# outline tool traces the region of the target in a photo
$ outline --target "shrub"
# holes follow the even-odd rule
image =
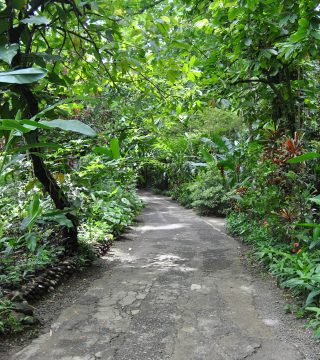
[[[223,183],[223,179],[218,169],[215,165],[211,165],[206,171],[201,171],[193,182],[188,185],[187,189],[191,203],[191,206],[195,208],[201,215],[224,215],[227,209],[228,201],[227,192],[225,187]]]

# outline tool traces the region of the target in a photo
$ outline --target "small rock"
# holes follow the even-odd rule
[[[55,277],[55,272],[51,270],[49,270],[47,275],[50,277],[54,277],[53,278]]]
[[[23,325],[30,325],[30,326],[38,324],[40,322],[38,318],[32,316],[28,316],[24,318],[23,318],[21,322],[22,322]]]
[[[200,290],[201,289],[201,285],[196,284],[192,284],[191,286],[191,290]]]
[[[11,297],[11,301],[14,302],[19,303],[24,301],[24,299],[22,293],[18,291],[14,292],[10,295],[12,295]]]
[[[33,315],[33,307],[29,305],[26,301],[21,302],[23,303],[14,303],[13,306],[15,311],[26,315]]]
[[[13,310],[12,313],[12,314],[16,320],[17,319],[18,321],[22,321],[22,320],[25,316],[24,314],[20,313],[19,313]]]

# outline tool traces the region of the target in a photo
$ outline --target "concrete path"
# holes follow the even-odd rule
[[[110,265],[103,277],[93,282],[90,288],[71,306],[63,310],[60,316],[53,325],[50,332],[41,336],[13,357],[12,360],[167,360],[238,360],[242,359],[265,360],[295,360],[302,359],[317,360],[312,349],[312,356],[289,335],[294,331],[306,332],[300,328],[292,330],[278,315],[284,310],[277,310],[278,299],[270,291],[271,283],[261,284],[244,267],[239,260],[238,243],[224,233],[224,222],[220,219],[197,217],[193,211],[184,209],[165,197],[143,194],[147,205],[137,225],[125,235],[123,241],[117,241],[105,259]]]

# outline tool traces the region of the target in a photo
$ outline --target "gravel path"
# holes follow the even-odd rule
[[[224,233],[224,220],[213,218],[201,218],[190,210],[186,210],[167,198],[144,193],[143,197],[147,204],[138,224],[126,234],[122,241],[117,242],[103,261],[107,264],[104,271],[70,304],[66,306],[47,332],[17,353],[6,359],[13,360],[167,360],[238,360],[242,359],[263,360],[320,360],[320,346],[305,329],[302,322],[283,312],[285,301],[280,291],[275,288],[273,282],[250,273],[240,261],[238,242]]]

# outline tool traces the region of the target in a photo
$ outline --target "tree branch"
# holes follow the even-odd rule
[[[76,15],[79,23],[90,39],[91,44],[93,45],[96,52],[99,58],[100,64],[101,64],[108,75],[114,86],[117,90],[118,92],[119,90],[114,79],[110,72],[107,68],[103,62],[103,60],[98,47],[93,38],[90,32],[81,20],[79,15],[77,13]]]
[[[235,85],[245,83],[263,83],[269,85],[269,81],[267,79],[263,79],[259,78],[260,79],[241,79],[231,83],[231,85]]]
[[[149,5],[148,5],[142,9],[138,11],[137,12],[132,14],[133,15],[138,15],[143,13],[147,10],[152,8],[165,1],[166,0],[158,0],[153,3]]]

